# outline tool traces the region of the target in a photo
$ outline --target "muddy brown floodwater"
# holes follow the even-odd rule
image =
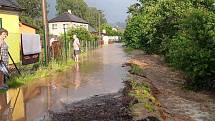
[[[26,121],[43,120],[43,117],[50,111],[59,111],[63,109],[67,105],[80,100],[88,98],[95,95],[103,95],[109,93],[115,93],[123,88],[123,78],[125,78],[127,73],[127,69],[121,67],[122,64],[126,62],[127,58],[126,54],[122,50],[121,44],[113,44],[105,47],[94,50],[90,52],[86,55],[80,58],[81,62],[73,67],[68,71],[63,73],[59,73],[53,74],[54,76],[44,79],[39,79],[34,83],[21,88],[16,89],[12,89],[8,91],[4,94],[0,94],[0,120],[6,121],[11,119],[15,121]]]
[[[59,72],[48,78],[36,80],[34,84],[27,85],[21,88],[13,89],[8,90],[5,94],[0,94],[0,121],[80,121],[131,121],[133,120],[146,121],[215,121],[215,98],[214,94],[203,92],[194,92],[186,90],[182,88],[184,80],[182,72],[171,70],[160,57],[156,55],[146,55],[141,52],[143,51],[129,54],[124,53],[123,49],[121,44],[113,44],[94,50],[90,51],[85,55],[80,58],[81,62],[72,66],[67,72]],[[130,112],[129,107],[132,101],[137,103],[132,97],[128,97],[124,94],[129,85],[124,86],[123,81],[133,79],[142,83],[146,83],[150,86],[152,94],[156,99],[158,103],[155,106],[155,112],[146,112],[143,106],[138,106],[136,113],[137,115],[128,115],[130,114],[135,114],[136,111]],[[129,67],[125,64],[129,65],[134,64],[139,66],[142,70],[141,74],[139,76],[128,73]]]

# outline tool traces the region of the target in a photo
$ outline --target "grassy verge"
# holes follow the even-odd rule
[[[2,94],[6,93],[6,90],[0,90],[0,94]]]
[[[129,83],[130,89],[129,93],[128,91],[128,96],[135,98],[137,101],[137,103],[133,104],[130,105],[131,112],[134,113],[135,116],[137,112],[139,111],[137,110],[142,110],[142,108],[149,112],[154,112],[157,104],[156,99],[152,94],[150,87],[149,88],[148,84],[141,80],[137,81],[134,79],[130,79]],[[131,67],[132,68],[128,71],[132,74],[137,75],[143,77],[144,77],[143,69],[138,66],[139,65],[132,64]]]
[[[27,70],[27,71],[22,72],[22,75],[20,76],[12,76],[10,80],[9,82],[8,80],[8,84],[10,88],[16,88],[21,86],[32,82],[40,78],[48,77],[49,76],[57,72],[62,72],[70,68],[71,68],[72,65],[76,63],[72,60],[68,60],[67,62],[60,62],[54,61],[50,62],[48,66],[44,67],[45,66],[39,67],[38,68],[38,69],[34,71]]]
[[[156,101],[155,97],[151,94],[151,90],[150,90],[149,86],[144,83],[139,83],[136,81],[130,81],[130,84],[132,88],[128,95],[135,98],[138,102],[138,103],[131,106],[131,108],[132,112],[136,112],[134,111],[137,107],[138,106],[142,105],[147,111],[152,112],[155,110],[154,107],[154,106],[156,102]]]
[[[144,76],[143,73],[143,69],[138,66],[139,65],[133,64],[132,63],[131,68],[129,71],[130,73],[136,75],[140,76]]]
[[[134,49],[130,47],[124,47],[124,52],[130,54],[133,50],[134,52]]]

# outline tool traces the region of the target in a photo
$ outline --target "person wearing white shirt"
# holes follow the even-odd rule
[[[80,44],[79,40],[76,35],[73,35],[74,43],[73,41],[74,54],[75,62],[79,62],[79,57],[78,56],[80,52]]]

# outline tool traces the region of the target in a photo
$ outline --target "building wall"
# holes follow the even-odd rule
[[[67,28],[71,28],[72,27],[76,28],[80,27],[87,28],[85,29],[89,30],[88,24],[79,23],[73,22],[58,22],[54,23],[49,23],[49,32],[50,34],[59,36],[64,33],[64,23],[66,26],[65,27],[67,32]],[[53,29],[53,24],[55,24],[55,26]]]
[[[6,44],[7,43],[9,47],[9,51],[11,55],[15,62],[16,63],[20,62],[20,48],[21,36],[19,28],[19,14],[18,12],[14,12],[8,11],[0,10],[0,17],[2,20],[2,27],[8,30],[9,34],[6,40]],[[9,61],[10,65],[12,63],[11,60]]]
[[[71,26],[75,28],[82,27],[88,30],[89,30],[89,28],[88,24],[78,23],[74,22],[73,21]]]
[[[7,100],[9,104],[9,101],[11,101],[10,104],[11,107],[14,107],[12,115],[12,120],[15,121],[23,121],[25,118],[25,109],[24,98],[22,90],[16,89],[11,89],[7,91],[7,99],[9,100]],[[15,108],[14,106],[15,104]],[[17,95],[18,94],[20,95]]]
[[[21,23],[20,24],[20,33],[29,33],[36,34],[36,29],[33,28],[28,26]]]

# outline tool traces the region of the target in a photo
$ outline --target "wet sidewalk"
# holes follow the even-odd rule
[[[33,84],[17,89],[13,89],[9,90],[6,94],[0,94],[0,120],[6,121],[11,119],[15,121],[29,121],[38,120],[42,118],[48,111],[52,111],[63,110],[64,106],[73,102],[88,98],[92,96],[110,93],[115,93],[119,91],[123,86],[123,78],[125,78],[127,74],[127,70],[121,67],[122,64],[126,62],[127,57],[122,49],[121,44],[115,44],[100,48],[92,51],[80,58],[81,62],[73,67],[68,71],[64,73],[57,73],[52,77],[47,78],[38,80]]]

